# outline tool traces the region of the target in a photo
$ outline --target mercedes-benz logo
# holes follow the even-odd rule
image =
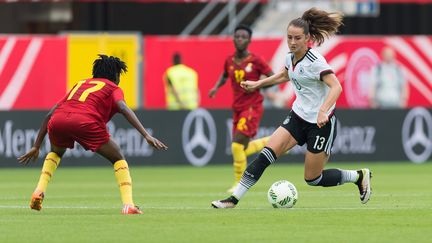
[[[424,108],[419,107],[411,110],[407,115],[403,123],[402,134],[402,142],[405,153],[410,160],[416,163],[422,163],[429,159],[432,153],[432,116],[428,110]]]
[[[207,110],[203,109],[197,109],[190,112],[185,119],[183,124],[182,135],[182,143],[184,152],[186,157],[192,165],[199,166],[204,166],[209,162],[213,155],[215,150],[217,137],[216,128],[215,123],[211,115]]]

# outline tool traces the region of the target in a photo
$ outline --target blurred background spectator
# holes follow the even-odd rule
[[[406,106],[409,90],[402,66],[397,63],[394,50],[390,47],[386,46],[382,50],[381,54],[382,60],[374,66],[371,73],[370,98],[370,103],[373,108],[403,108]]]
[[[167,69],[165,73],[163,78],[165,86],[166,98],[167,110],[173,110],[185,109],[192,110],[198,108],[199,104],[198,76],[197,72],[191,68],[182,63],[180,53],[175,53],[173,56],[173,65]]]

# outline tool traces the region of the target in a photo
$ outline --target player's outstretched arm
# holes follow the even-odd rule
[[[242,81],[240,84],[242,88],[250,92],[260,88],[274,85],[289,81],[288,71],[284,68],[283,70],[269,77],[256,81]]]
[[[219,88],[220,87],[224,85],[226,81],[227,77],[228,79],[228,75],[225,71],[220,77],[218,81],[217,81],[215,85],[209,92],[209,97],[211,98],[215,97],[216,94]]]
[[[136,115],[126,104],[123,100],[121,100],[117,102],[117,103],[119,110],[119,111],[128,121],[133,127],[137,129],[150,145],[159,150],[167,150],[168,147],[163,143],[149,134],[143,126]]]
[[[57,103],[48,113],[42,123],[40,128],[36,139],[32,148],[23,155],[17,158],[20,164],[27,165],[30,161],[34,161],[38,158],[39,154],[39,150],[42,143],[46,135],[47,131],[47,125],[53,113],[57,107]]]

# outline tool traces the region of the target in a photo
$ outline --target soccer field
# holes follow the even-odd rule
[[[377,163],[361,164],[369,167],[373,173],[372,185],[373,195],[367,206],[360,203],[357,188],[352,184],[329,188],[307,186],[303,179],[303,164],[277,164],[268,168],[259,182],[252,188],[235,209],[224,210],[210,208],[210,201],[227,197],[226,189],[231,185],[232,166],[209,166],[201,168],[187,166],[171,167],[131,167],[135,201],[144,211],[144,215],[120,215],[121,201],[111,167],[65,168],[59,167],[48,188],[42,210],[38,212],[28,209],[29,200],[39,175],[40,169],[17,168],[0,170],[0,242],[432,242],[432,162],[419,165],[408,163]],[[295,184],[299,193],[299,199],[294,209],[274,209],[267,201],[266,193],[272,182],[285,178]],[[335,163],[330,166],[356,170],[359,165]]]

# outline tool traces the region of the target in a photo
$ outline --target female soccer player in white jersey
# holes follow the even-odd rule
[[[338,13],[331,13],[313,8],[306,11],[301,18],[294,19],[289,23],[287,31],[288,46],[291,52],[287,54],[286,65],[284,70],[269,77],[255,82],[247,81],[242,82],[241,86],[249,92],[265,86],[277,84],[284,82],[292,81],[295,88],[296,97],[292,109],[287,118],[282,124],[272,135],[267,145],[247,168],[233,193],[229,198],[212,202],[212,206],[216,208],[233,208],[248,190],[258,181],[265,169],[281,155],[296,145],[308,144],[305,159],[304,177],[307,185],[328,187],[341,185],[347,182],[355,183],[359,188],[361,202],[365,203],[369,200],[371,192],[370,183],[371,174],[369,169],[352,170],[330,169],[323,169],[328,160],[336,133],[336,119],[334,113],[335,104],[342,90],[340,83],[323,56],[315,50],[308,47],[310,41],[320,45],[324,42],[325,38],[335,34],[342,23],[342,15]]]

